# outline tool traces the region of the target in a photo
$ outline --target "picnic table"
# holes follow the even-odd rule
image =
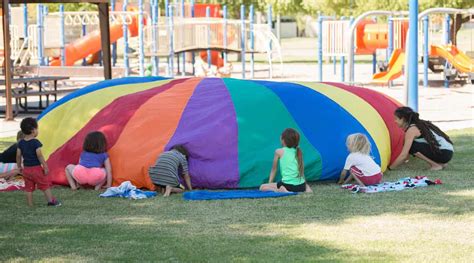
[[[38,110],[44,109],[50,105],[49,97],[50,95],[54,96],[54,101],[57,101],[57,94],[64,91],[57,89],[57,81],[69,79],[69,77],[63,76],[42,76],[40,77],[36,77],[12,78],[12,84],[23,84],[20,87],[12,89],[12,98],[16,100],[15,115],[17,115],[19,110],[18,107],[22,108],[26,112],[31,109]],[[39,103],[37,107],[28,106],[28,98],[33,96],[39,96]],[[44,83],[53,81],[53,85],[52,89],[46,89]],[[0,86],[5,86],[5,79],[0,79]],[[43,97],[47,98],[46,99],[46,105],[43,104]],[[37,87],[37,90],[34,89]],[[38,85],[31,85],[36,84]]]

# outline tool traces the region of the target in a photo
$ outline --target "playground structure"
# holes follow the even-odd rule
[[[227,52],[240,53],[242,65],[242,78],[246,78],[246,67],[245,62],[246,54],[250,53],[250,70],[251,78],[254,78],[254,54],[263,53],[267,55],[269,66],[269,77],[272,78],[272,61],[276,60],[282,65],[281,51],[278,41],[271,31],[271,26],[267,24],[254,24],[254,6],[250,6],[248,14],[249,19],[245,21],[246,9],[242,4],[240,12],[241,20],[227,19],[227,10],[225,6],[221,9],[220,5],[201,4],[189,5],[183,4],[177,8],[169,8],[167,13],[168,23],[154,23],[146,32],[146,45],[149,51],[147,56],[166,57],[170,54],[178,55],[178,69],[184,76],[186,53],[191,53],[194,60],[194,52],[198,52],[201,59],[206,62],[208,70],[213,64],[218,70],[229,63]],[[271,17],[271,6],[267,9]],[[173,64],[167,64],[171,68]],[[168,61],[173,62],[169,57]]]
[[[418,15],[418,21],[423,21],[423,29],[422,33],[423,39],[423,62],[424,69],[423,86],[428,87],[428,67],[434,72],[438,72],[433,65],[433,61],[440,62],[445,79],[444,86],[449,88],[449,81],[453,79],[460,74],[464,74],[467,78],[467,80],[474,84],[474,60],[468,57],[465,53],[461,51],[455,46],[451,44],[450,33],[450,18],[449,14],[462,14],[469,15],[471,18],[474,17],[474,9],[465,10],[450,8],[433,8],[424,11]],[[437,14],[445,14],[444,33],[444,45],[436,44],[430,44],[429,17],[430,14]]]
[[[186,62],[195,64],[195,51],[210,70],[212,65],[219,70],[229,63],[227,53],[240,53],[242,67],[242,78],[246,78],[246,56],[250,54],[250,76],[254,78],[254,54],[258,53],[267,54],[269,77],[273,76],[273,62],[282,63],[280,45],[268,24],[255,24],[253,5],[248,10],[242,5],[240,19],[228,19],[226,7],[215,4],[200,4],[180,2],[170,3],[165,10],[159,10],[158,1],[154,0],[146,4],[140,0],[136,6],[131,6],[126,2],[111,1],[110,22],[110,40],[113,44],[112,49],[113,65],[115,69],[122,69],[124,77],[133,74],[142,75],[161,75],[173,77],[176,73],[183,75],[194,73],[194,67],[190,67],[186,73]],[[12,8],[12,16],[23,15],[22,25],[12,25],[12,57],[15,66],[27,68],[26,65],[37,64],[42,71],[49,72],[55,71],[59,67],[68,67],[72,75],[84,68],[76,66],[82,59],[82,66],[93,63],[95,58],[99,58],[101,49],[99,32],[97,28],[99,20],[96,12],[66,12],[61,4],[59,12],[49,13],[43,5],[38,5],[36,24],[28,24],[26,5]],[[117,49],[123,50],[123,59],[119,61]],[[18,35],[19,27],[23,27],[24,35]]]
[[[450,64],[460,72],[465,73],[469,73],[473,72],[474,68],[474,64],[471,60],[466,54],[459,50],[458,50],[456,46],[448,44],[449,45],[431,45],[430,56],[437,56],[445,58]]]
[[[407,12],[381,11],[370,11],[361,15],[354,20],[342,18],[338,20],[333,17],[320,16],[318,21],[321,34],[318,53],[319,67],[319,81],[322,81],[322,65],[324,57],[332,57],[334,64],[334,72],[336,72],[336,59],[340,56],[341,66],[341,81],[345,82],[345,59],[348,58],[348,72],[349,83],[354,83],[354,55],[364,55],[369,54],[373,55],[372,64],[372,71],[373,75],[371,83],[390,85],[392,80],[404,75],[404,67],[406,63],[406,50],[409,30]],[[420,57],[425,63],[424,87],[427,87],[427,77],[428,61],[430,61],[430,68],[435,73],[444,72],[445,86],[449,86],[449,80],[461,73],[472,82],[474,77],[473,62],[469,57],[455,46],[449,45],[449,16],[446,16],[446,22],[444,27],[445,37],[445,45],[432,45],[430,54],[428,38],[428,19],[427,15],[433,13],[473,15],[474,9],[466,10],[447,8],[432,8],[420,14],[418,23],[423,23],[424,30],[418,33],[419,39],[423,39],[423,44],[416,47],[422,51]],[[376,73],[377,64],[376,49],[386,49],[386,64],[379,68],[385,68],[382,72]],[[381,24],[366,17],[382,15],[388,16],[388,24]],[[433,68],[434,61],[441,61],[441,70],[437,71]],[[456,69],[456,73],[452,73],[452,68]]]
[[[381,24],[372,19],[355,19],[359,21],[356,28],[356,37],[354,42],[354,46],[349,47],[346,43],[349,41],[347,34],[353,23],[353,19],[345,19],[337,20],[332,17],[328,17],[320,16],[318,21],[321,34],[319,48],[319,80],[322,81],[322,64],[324,56],[332,57],[335,65],[336,58],[340,56],[341,66],[341,81],[345,82],[345,58],[348,54],[350,49],[354,48],[354,55],[373,55],[373,74],[375,73],[376,67],[376,49],[387,49],[387,53],[391,54],[394,49],[394,55],[390,60],[388,73],[379,74],[376,79],[383,82],[387,79],[392,80],[401,74],[400,59],[402,59],[408,25],[408,22],[403,18],[390,18],[388,24]]]
[[[32,29],[25,28],[21,28],[21,24],[24,22],[22,17],[21,10],[17,8],[12,8],[12,13],[11,18],[15,17],[12,22],[9,28],[10,30],[10,40],[11,56],[14,64],[22,64],[24,65],[28,58],[28,56],[31,51],[29,48],[29,43],[27,38],[25,38],[25,35],[29,35],[27,31]],[[3,67],[4,58],[3,57],[4,48],[3,45],[3,29],[0,28],[0,53],[1,55],[0,60],[0,64]]]

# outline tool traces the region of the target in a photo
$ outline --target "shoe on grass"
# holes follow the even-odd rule
[[[52,206],[57,207],[62,205],[62,204],[61,202],[57,200],[53,200],[52,202],[48,202],[47,206]]]

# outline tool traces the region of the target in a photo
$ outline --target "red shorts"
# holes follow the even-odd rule
[[[24,191],[28,192],[32,192],[37,188],[43,191],[49,189],[51,186],[49,176],[45,175],[42,166],[38,165],[39,166],[24,167],[23,170],[23,177],[25,182],[25,186]]]
[[[350,169],[351,173],[355,175],[364,185],[373,185],[378,184],[381,182],[383,173],[379,173],[371,176],[364,176],[360,170],[357,167],[353,166]]]

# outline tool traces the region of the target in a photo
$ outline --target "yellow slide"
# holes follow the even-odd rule
[[[452,65],[460,72],[465,73],[474,73],[474,61],[467,56],[466,54],[459,50],[456,46],[452,45],[431,45],[431,56],[439,56],[445,59]]]
[[[396,79],[402,75],[402,69],[405,62],[405,53],[400,49],[396,49],[392,54],[391,58],[390,58],[387,71],[382,72],[374,74],[372,78],[372,83],[381,84],[385,84],[392,80]]]

